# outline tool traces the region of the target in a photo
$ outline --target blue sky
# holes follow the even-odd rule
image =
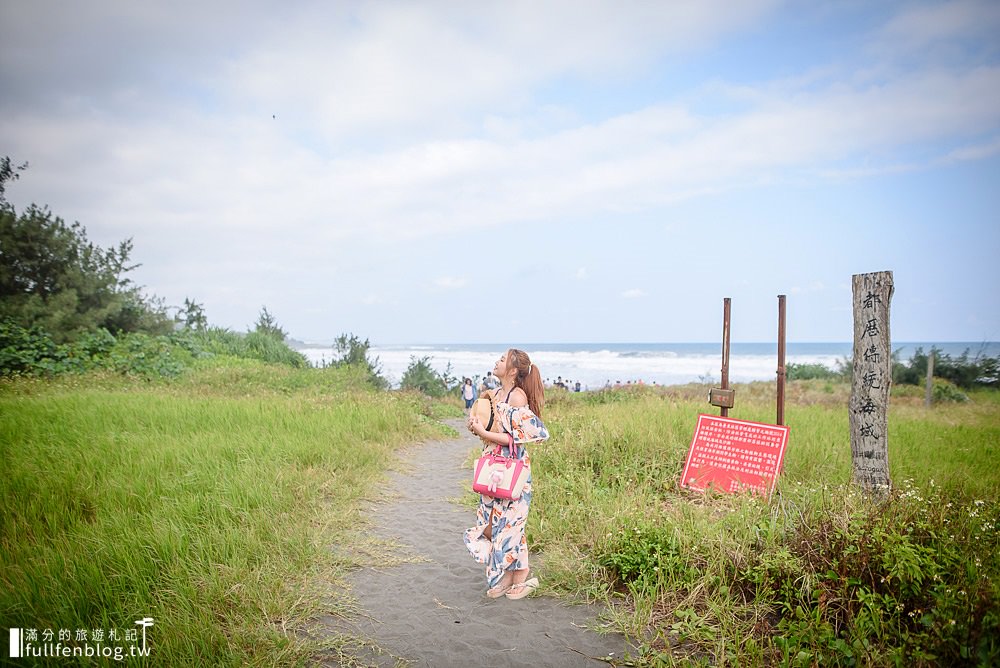
[[[723,297],[733,298],[733,341],[775,341],[777,294],[787,294],[789,341],[848,341],[851,336],[851,274],[893,270],[892,336],[897,341],[997,341],[1000,335],[1000,2],[523,2],[71,3],[0,3],[0,145],[4,154],[31,167],[7,192],[14,205],[45,204],[105,246],[132,237],[138,282],[173,306],[194,298],[214,324],[245,331],[265,305],[294,337],[320,342],[350,331],[378,343],[709,341],[720,339]]]

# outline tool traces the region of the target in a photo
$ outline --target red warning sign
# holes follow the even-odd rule
[[[681,486],[703,492],[710,487],[720,491],[735,493],[748,490],[769,497],[781,468],[789,431],[787,426],[773,425],[700,414],[681,479]]]

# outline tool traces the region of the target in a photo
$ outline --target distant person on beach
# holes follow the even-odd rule
[[[463,397],[465,401],[465,405],[466,411],[470,409],[476,397],[476,391],[471,378],[466,378],[463,387]]]
[[[483,377],[480,387],[480,395],[485,396],[487,392],[496,388],[497,386],[497,382],[493,377],[491,371],[487,371]]]
[[[464,537],[466,545],[477,562],[486,565],[487,597],[494,598],[522,599],[540,586],[537,578],[529,578],[528,549],[525,534],[526,522],[532,496],[532,485],[529,456],[525,448],[526,443],[548,439],[548,433],[540,418],[544,404],[544,390],[539,370],[524,351],[511,349],[499,358],[493,372],[501,385],[490,393],[494,411],[493,430],[488,431],[477,416],[470,414],[467,423],[469,430],[484,441],[484,454],[500,446],[501,454],[521,459],[529,468],[528,479],[518,500],[508,500],[481,495],[477,511],[476,526],[467,530]]]

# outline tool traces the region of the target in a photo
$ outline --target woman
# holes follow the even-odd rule
[[[463,396],[465,403],[466,410],[470,410],[476,397],[476,392],[471,378],[466,377],[463,387]]]
[[[544,392],[540,373],[523,350],[511,349],[496,362],[493,373],[502,385],[492,392],[495,431],[487,431],[477,416],[469,414],[468,429],[485,441],[484,454],[501,446],[502,455],[520,458],[529,468],[528,480],[519,499],[508,500],[481,495],[475,526],[465,532],[465,542],[476,561],[485,564],[489,597],[519,599],[528,595],[539,586],[537,578],[528,579],[529,569],[525,527],[532,494],[530,462],[524,443],[548,439],[548,433],[540,419],[544,403]]]

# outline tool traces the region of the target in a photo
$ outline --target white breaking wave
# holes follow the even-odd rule
[[[639,382],[669,385],[696,382],[719,382],[721,378],[721,354],[687,353],[654,350],[622,353],[609,350],[540,351],[528,351],[534,363],[538,365],[544,379],[551,383],[560,377],[565,381],[580,382],[584,389],[599,389],[607,384]],[[412,360],[427,357],[431,366],[442,374],[449,366],[451,376],[479,378],[491,370],[503,351],[449,349],[431,346],[371,348],[369,358],[377,357],[384,376],[396,387]],[[776,379],[777,355],[730,354],[730,381],[736,383]],[[833,370],[844,355],[830,354],[786,355],[786,364],[821,364]],[[329,363],[338,357],[332,348],[312,348],[300,351],[315,365]]]

